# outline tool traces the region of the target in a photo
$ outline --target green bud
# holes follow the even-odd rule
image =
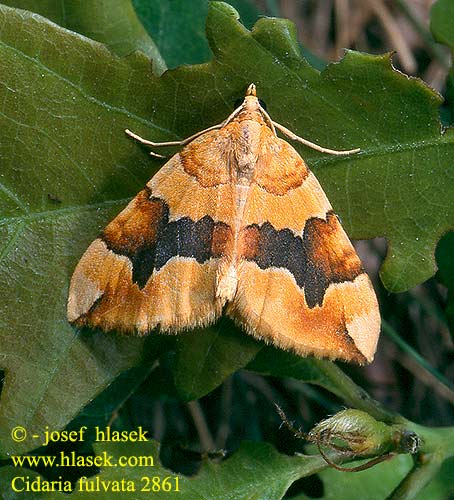
[[[390,425],[376,420],[365,412],[354,409],[347,409],[340,412],[316,425],[308,435],[309,440],[320,445],[362,456],[377,456],[389,453],[417,453],[420,443],[418,436],[413,432],[406,429],[399,425]]]

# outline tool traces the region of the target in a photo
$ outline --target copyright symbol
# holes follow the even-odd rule
[[[25,428],[21,426],[17,426],[12,429],[11,434],[12,440],[16,442],[22,442],[26,439],[27,435],[27,432]]]

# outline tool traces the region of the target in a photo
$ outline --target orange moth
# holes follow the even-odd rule
[[[297,136],[271,119],[256,95],[256,86],[251,84],[241,105],[224,121],[179,142],[157,143],[143,139],[127,130],[130,136],[149,146],[184,145],[180,152],[174,155],[89,247],[77,265],[71,280],[67,311],[69,321],[77,325],[145,334],[156,328],[170,333],[211,324],[224,312],[254,337],[300,354],[364,363],[373,360],[380,328],[380,317],[375,293],[357,255],[317,180],[295,149],[276,134],[276,129],[290,138],[325,153],[340,155],[355,153],[360,150],[335,151],[321,147]]]

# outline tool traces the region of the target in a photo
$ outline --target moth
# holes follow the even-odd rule
[[[174,333],[211,324],[224,313],[254,337],[300,354],[363,363],[373,360],[380,329],[380,317],[376,297],[369,278],[320,185],[296,150],[287,142],[277,136],[277,130],[292,139],[324,153],[340,155],[355,153],[360,150],[336,151],[321,147],[296,135],[283,126],[273,121],[256,95],[256,87],[252,83],[248,88],[244,100],[227,119],[182,141],[159,143],[146,140],[127,130],[129,135],[147,146],[185,146],[173,156],[89,247],[78,264],[71,279],[67,310],[68,320],[76,325],[146,334],[157,328],[162,332]]]

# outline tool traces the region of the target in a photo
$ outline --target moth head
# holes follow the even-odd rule
[[[246,92],[246,96],[256,96],[256,85],[253,83],[251,83],[248,87],[247,91]]]
[[[248,111],[252,112],[257,111],[261,112],[266,111],[266,104],[261,99],[257,98],[256,91],[256,86],[253,82],[248,87],[244,99],[238,99],[235,103],[235,109],[239,111]]]
[[[251,83],[246,92],[244,99],[239,99],[235,104],[235,109],[233,112],[224,123],[228,123],[234,120],[236,121],[251,120],[267,124],[273,131],[275,133],[274,127],[271,119],[266,110],[266,105],[261,99],[257,98],[255,84]]]

